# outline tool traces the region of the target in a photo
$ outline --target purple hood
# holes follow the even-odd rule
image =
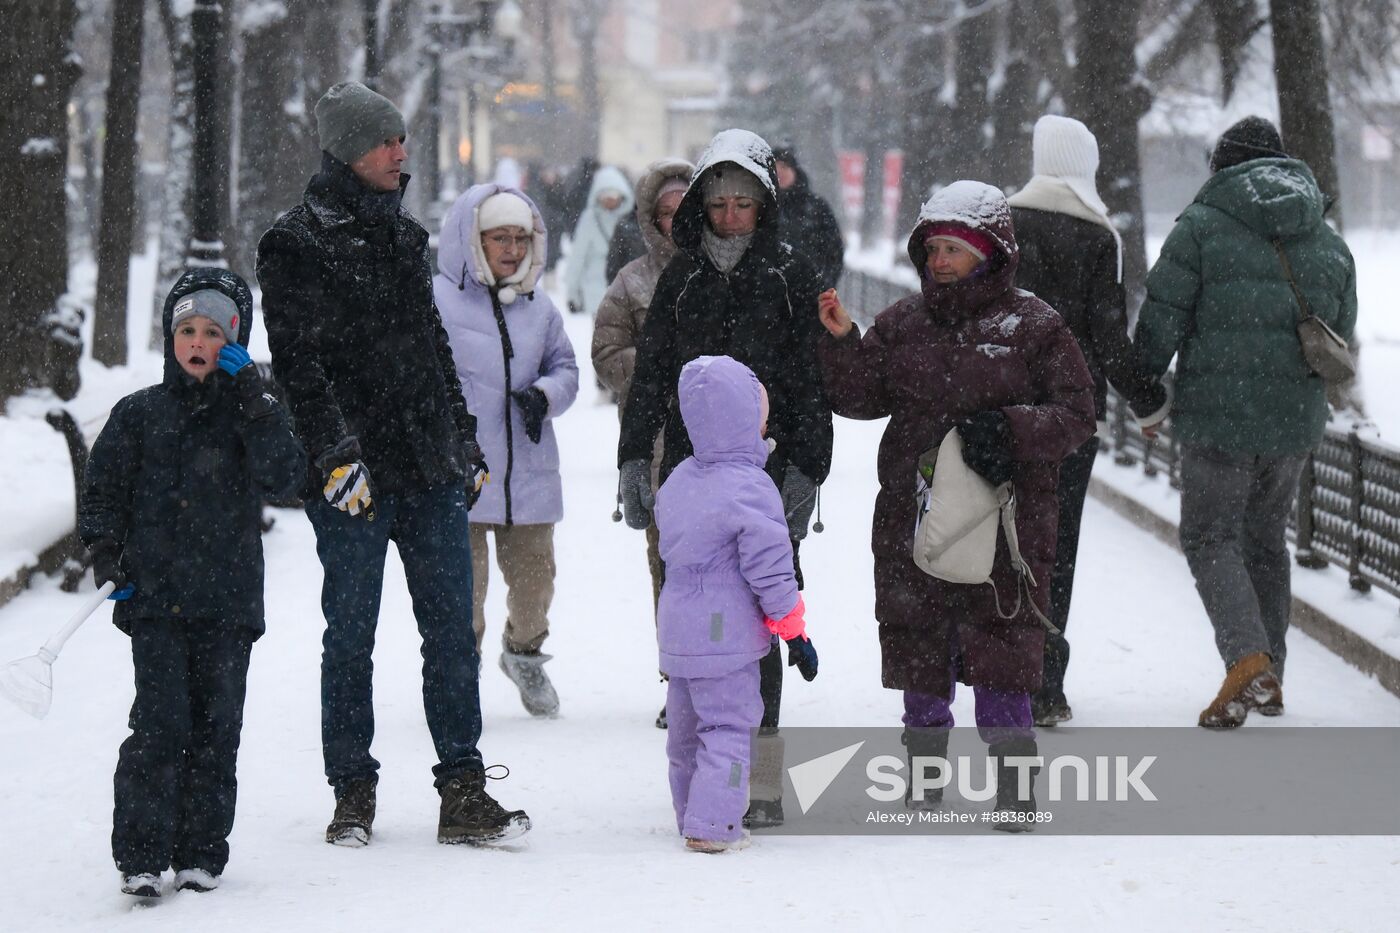
[[[693,456],[698,462],[707,464],[738,460],[762,468],[768,459],[768,446],[761,433],[761,390],[759,380],[748,367],[727,356],[701,356],[687,363],[682,369],[678,384],[679,404],[683,420],[692,442]]]

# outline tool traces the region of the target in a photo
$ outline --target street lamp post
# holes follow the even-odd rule
[[[429,79],[426,97],[427,117],[424,173],[428,212],[434,215],[439,209],[442,196],[442,175],[440,161],[444,64],[448,57],[463,53],[470,57],[490,58],[502,55],[498,50],[482,46],[473,40],[490,37],[504,44],[504,58],[509,58],[522,31],[523,13],[515,0],[468,0],[468,12],[457,13],[455,0],[436,0],[427,20],[428,40],[426,51],[429,61]],[[467,78],[468,110],[468,136],[474,147],[476,142],[476,78],[469,74]],[[468,180],[475,181],[474,174],[468,165]]]

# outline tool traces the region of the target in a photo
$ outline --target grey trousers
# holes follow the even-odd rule
[[[484,613],[490,574],[490,562],[487,533],[491,532],[495,537],[497,563],[507,588],[507,614],[504,636],[505,645],[511,652],[528,654],[539,651],[549,632],[548,612],[553,599],[556,568],[553,545],[553,524],[501,525],[472,522],[470,528],[474,591],[473,624],[479,653],[481,648],[486,625]]]
[[[1199,446],[1183,446],[1181,471],[1182,487],[1180,541],[1213,629],[1219,653],[1228,668],[1247,655],[1259,652],[1270,654],[1277,677],[1283,678],[1291,600],[1289,555],[1285,542],[1285,530],[1304,459],[1302,455],[1270,457],[1228,452]]]

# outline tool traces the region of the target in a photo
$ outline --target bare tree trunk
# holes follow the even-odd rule
[[[1142,0],[1076,0],[1078,28],[1078,62],[1069,102],[1072,113],[1096,135],[1100,150],[1099,190],[1123,239],[1124,278],[1130,315],[1134,315],[1142,299],[1146,268],[1145,231],[1142,197],[1138,123],[1151,107],[1152,96],[1138,74],[1134,51]]]
[[[1281,132],[1286,150],[1309,165],[1323,193],[1334,199],[1339,197],[1334,127],[1328,88],[1328,75],[1317,0],[1270,0],[1276,78],[1281,116]],[[1340,227],[1340,210],[1335,208],[1329,216]]]
[[[1034,124],[1041,111],[1037,93],[1037,74],[1030,50],[1031,34],[1025,24],[1036,21],[1035,0],[1016,0],[1004,13],[1001,24],[1005,47],[1001,79],[992,116],[995,144],[989,154],[988,174],[993,183],[1004,188],[1022,186],[1030,176],[1032,165],[1032,137]]]
[[[187,264],[193,266],[225,266],[223,221],[227,215],[228,185],[228,149],[226,96],[221,85],[221,40],[223,35],[222,6],[215,0],[195,0],[191,18],[193,45],[194,105],[194,124],[191,233],[187,251]]]
[[[915,24],[905,53],[902,85],[904,89],[903,118],[904,181],[896,230],[912,229],[919,210],[938,174],[941,161],[944,133],[949,121],[948,107],[940,99],[942,71],[946,48],[945,38],[926,24]]]
[[[1221,68],[1222,100],[1228,103],[1234,92],[1235,86],[1243,61],[1244,49],[1265,20],[1259,15],[1257,0],[1210,0],[1202,6],[1208,7],[1213,21],[1215,40]]]
[[[956,28],[955,77],[956,83],[955,106],[950,123],[947,128],[949,140],[946,163],[948,174],[945,181],[985,177],[987,167],[984,155],[989,149],[985,129],[991,117],[988,89],[988,79],[994,59],[994,46],[996,31],[996,17],[991,13],[992,0],[968,0],[964,4],[964,21]]]
[[[304,71],[310,56],[306,36],[315,34],[308,22],[309,3],[291,5],[277,17],[259,17],[242,25],[245,55],[241,87],[239,165],[239,203],[237,233],[229,256],[234,268],[251,281],[258,240],[278,216],[297,201],[309,175],[316,170],[318,146],[310,110],[323,88],[310,82]]]
[[[64,316],[74,312],[65,300],[68,269],[66,165],[68,142],[67,104],[81,69],[71,42],[78,10],[73,0],[1,0],[0,11],[0,125],[0,203],[5,204],[6,222],[0,225],[0,387],[0,400],[37,386],[50,386],[64,399],[76,394],[78,349],[76,330],[69,334]]]
[[[378,31],[378,0],[361,0],[364,37],[364,84],[372,89],[378,90],[380,82],[381,66]]]
[[[134,229],[134,186],[136,162],[136,124],[140,95],[144,0],[114,0],[111,18],[112,28],[111,68],[106,97],[105,136],[102,158],[101,218],[99,223],[97,258],[98,268],[92,350],[93,358],[107,366],[125,365],[127,358],[128,281]]]
[[[150,341],[151,350],[163,346],[162,314],[165,297],[183,270],[191,231],[190,211],[192,200],[191,176],[194,129],[194,107],[193,40],[189,15],[177,12],[171,0],[157,0],[169,54],[171,73],[170,110],[162,203],[162,217]]]

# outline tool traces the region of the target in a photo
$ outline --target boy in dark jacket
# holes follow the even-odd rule
[[[136,690],[130,717],[131,734],[121,747],[114,783],[113,857],[123,877],[122,892],[140,897],[160,897],[162,871],[174,867],[176,889],[207,891],[217,886],[228,857],[236,794],[236,762],[251,645],[264,631],[261,499],[292,496],[306,472],[305,457],[284,409],[265,390],[245,348],[251,328],[252,295],[242,279],[224,269],[194,269],[181,276],[165,301],[165,369],[163,381],[118,401],[91,451],[79,515],[79,533],[93,555],[95,582],[116,585],[114,623],[131,638]]]

